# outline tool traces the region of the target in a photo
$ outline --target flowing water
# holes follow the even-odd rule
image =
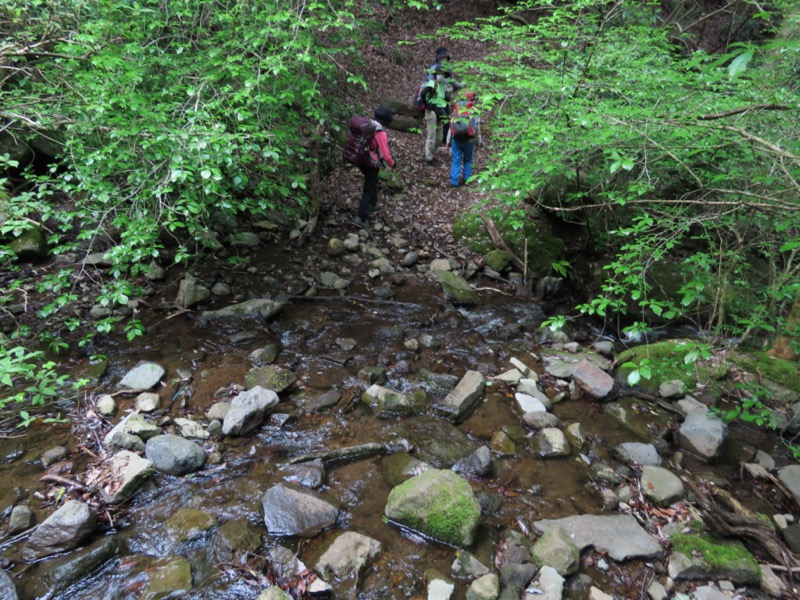
[[[120,540],[124,555],[184,556],[191,562],[194,590],[189,597],[214,599],[255,598],[259,591],[218,563],[210,550],[214,529],[198,539],[180,542],[173,537],[166,521],[180,508],[196,508],[215,515],[219,523],[245,518],[264,535],[264,549],[276,544],[286,545],[311,567],[324,548],[344,528],[378,539],[384,549],[361,583],[364,598],[424,597],[424,570],[434,567],[448,574],[456,550],[424,539],[384,522],[382,515],[391,486],[387,478],[387,457],[379,455],[328,466],[324,489],[345,507],[345,515],[338,527],[309,540],[271,538],[264,527],[260,499],[267,489],[283,480],[287,461],[304,453],[374,442],[405,442],[416,454],[446,469],[436,445],[452,434],[451,426],[432,416],[379,418],[358,400],[366,385],[357,375],[360,368],[383,365],[389,378],[386,387],[403,391],[421,387],[417,374],[422,368],[459,377],[472,368],[490,377],[509,370],[512,355],[534,367],[531,355],[541,338],[542,309],[531,300],[490,293],[483,294],[484,306],[474,309],[456,309],[443,300],[438,285],[409,276],[393,287],[394,299],[375,302],[369,278],[356,279],[344,296],[329,290],[314,298],[293,298],[282,314],[270,322],[252,321],[242,328],[218,323],[202,326],[187,314],[168,319],[155,315],[149,335],[132,343],[112,343],[96,348],[108,356],[110,368],[103,380],[108,390],[141,359],[155,362],[166,368],[165,386],[159,393],[166,406],[158,416],[188,416],[204,421],[207,408],[221,400],[229,400],[234,385],[243,385],[252,350],[275,342],[281,347],[276,363],[295,372],[297,380],[274,412],[288,416],[270,420],[256,433],[245,437],[209,440],[203,445],[221,452],[221,462],[184,478],[156,474],[103,532]],[[509,527],[524,532],[533,520],[604,511],[586,459],[612,461],[608,452],[616,443],[635,440],[589,398],[559,401],[551,410],[565,423],[581,422],[589,440],[588,448],[561,459],[534,458],[511,390],[495,383],[470,417],[455,427],[474,443],[488,445],[495,433],[504,429],[517,443],[514,455],[496,456],[493,475],[471,483],[476,493],[493,498],[496,506],[484,516],[475,555],[491,566],[493,544],[499,532]],[[52,510],[52,500],[30,495],[34,489],[46,493],[38,457],[58,443],[69,446],[72,469],[57,471],[75,478],[92,459],[92,445],[83,446],[69,435],[69,425],[33,426],[26,436],[0,438],[1,507],[9,507],[25,498],[41,522]],[[131,569],[124,558],[108,562],[103,570],[56,597],[63,599],[136,599],[141,588],[141,569]],[[40,580],[49,570],[49,560],[26,568],[17,561],[18,544],[5,549],[22,599],[48,596]],[[77,404],[74,419],[81,433],[102,438],[110,426],[92,415],[88,399]],[[342,394],[338,404],[320,413],[305,413],[303,405],[331,389]],[[624,588],[621,570],[589,573],[612,591]],[[437,344],[409,351],[404,342],[429,335]],[[120,413],[132,409],[133,399],[119,396]],[[467,585],[461,581],[455,597],[463,599]],[[288,257],[275,256],[271,273]]]

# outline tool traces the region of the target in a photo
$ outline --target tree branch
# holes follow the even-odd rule
[[[772,110],[791,110],[791,107],[777,104],[760,104],[758,105],[746,106],[715,114],[703,115],[696,117],[699,120],[714,120],[726,118],[734,115],[753,111]]]

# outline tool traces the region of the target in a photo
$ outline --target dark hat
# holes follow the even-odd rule
[[[450,55],[447,49],[448,48],[441,46],[443,47],[438,47],[435,52],[436,61],[438,61],[445,58],[450,59]]]
[[[378,121],[382,125],[387,126],[391,123],[394,118],[394,114],[388,107],[381,105],[376,110],[374,116],[374,120]]]

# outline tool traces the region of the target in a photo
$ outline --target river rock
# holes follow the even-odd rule
[[[46,468],[64,459],[68,456],[68,449],[63,446],[56,446],[42,454],[41,459],[42,466]]]
[[[612,452],[620,462],[630,466],[636,464],[644,466],[660,466],[661,460],[655,447],[651,444],[632,442],[625,442],[615,447]]]
[[[477,371],[469,370],[462,378],[457,385],[442,401],[434,403],[433,409],[438,414],[458,423],[464,419],[481,399],[485,389],[485,380],[482,374]]]
[[[207,300],[211,295],[211,291],[207,288],[197,282],[196,278],[189,274],[185,274],[187,275],[180,281],[179,288],[175,301],[176,305],[186,308],[191,308]]]
[[[363,571],[370,566],[382,549],[380,542],[357,532],[347,531],[338,536],[322,555],[315,566],[315,570],[327,579],[335,578],[339,580],[350,578],[358,579]]]
[[[534,560],[539,567],[547,565],[553,568],[561,575],[565,577],[577,572],[580,566],[580,550],[561,526],[552,526],[547,528],[537,542],[532,547],[532,555]]]
[[[453,304],[469,307],[475,307],[480,305],[480,299],[478,295],[465,279],[453,272],[432,267],[432,272],[441,285],[445,295]]]
[[[159,434],[160,430],[157,426],[147,421],[141,414],[134,412],[123,419],[106,435],[103,442],[105,446],[114,445],[120,445],[114,440],[118,433],[121,433],[134,436],[145,441]]]
[[[5,570],[0,569],[0,597],[4,600],[18,600],[18,596],[15,585],[12,578],[7,574]]]
[[[279,350],[279,345],[276,343],[270,343],[265,346],[252,351],[248,356],[248,360],[255,366],[261,366],[272,363],[276,360]]]
[[[484,477],[491,473],[493,466],[493,459],[491,451],[485,446],[481,446],[473,453],[457,462],[452,468],[452,470],[470,479],[476,479]]]
[[[435,569],[430,569],[426,571],[425,578],[427,582],[427,600],[451,600],[455,589],[455,583]]]
[[[317,459],[294,465],[288,465],[283,468],[284,473],[283,478],[286,482],[296,483],[310,489],[316,489],[322,486],[325,480],[326,474],[324,463],[321,459]]]
[[[153,462],[127,450],[121,450],[113,456],[105,467],[100,480],[101,484],[100,491],[105,502],[112,505],[121,503],[129,499],[150,476],[155,468]]]
[[[265,590],[262,590],[260,594],[255,600],[293,600],[291,595],[284,591],[276,585],[274,585]]]
[[[451,471],[433,469],[414,477],[391,490],[384,512],[387,518],[418,531],[441,542],[463,548],[471,546],[474,540],[481,513],[480,506],[469,483]]]
[[[189,419],[177,417],[173,421],[180,430],[181,437],[205,440],[210,437],[210,433],[204,428],[202,424],[196,421]]]
[[[565,581],[563,577],[552,567],[545,565],[540,570],[533,583],[526,592],[523,600],[561,600],[563,596],[563,590]]]
[[[382,465],[384,469],[386,479],[390,486],[394,487],[423,472],[434,467],[405,452],[399,452],[388,455],[382,459]]]
[[[436,468],[445,469],[451,468],[455,463],[478,449],[479,445],[447,420],[428,416],[405,419],[401,431],[415,450],[414,454],[420,460],[431,465]]]
[[[419,413],[424,407],[415,395],[409,395],[374,384],[373,384],[361,395],[361,400],[372,408],[378,416],[389,416],[394,414],[405,415],[413,415]]]
[[[160,382],[165,373],[165,369],[156,363],[145,361],[141,361],[131,370],[122,379],[117,386],[120,389],[140,390],[141,391],[150,390]]]
[[[233,399],[223,422],[223,434],[228,435],[244,435],[259,427],[262,423],[268,411],[275,407],[280,402],[277,394],[273,391],[257,386],[249,390],[240,393]]]
[[[679,446],[683,449],[692,453],[705,460],[710,461],[717,457],[725,440],[727,433],[727,425],[718,417],[710,413],[703,407],[689,412],[680,427],[678,438]]]
[[[468,551],[463,550],[456,553],[456,557],[451,565],[451,575],[458,579],[475,579],[489,573],[490,569],[479,560],[475,555]]]
[[[77,548],[94,530],[95,516],[88,505],[76,500],[69,500],[43,521],[31,535],[21,554],[22,559],[28,562],[33,562],[41,558]]]
[[[34,516],[32,510],[26,505],[20,504],[13,507],[10,515],[7,533],[10,534],[14,534],[28,529],[32,526]]]
[[[214,537],[211,549],[212,555],[217,562],[245,562],[247,555],[256,552],[262,543],[262,535],[245,519],[238,519],[221,524]]]
[[[663,398],[672,400],[680,398],[684,396],[686,392],[686,383],[680,380],[672,380],[670,381],[662,382],[659,386],[659,395]]]
[[[468,588],[466,596],[466,600],[496,600],[500,594],[500,583],[498,575],[494,573],[489,573],[474,581]]]
[[[202,468],[206,460],[206,451],[195,443],[175,435],[165,434],[153,437],[146,443],[145,452],[147,459],[151,461],[157,471],[171,475],[179,476],[194,472]]]
[[[96,409],[99,414],[106,417],[110,417],[115,414],[117,409],[116,402],[111,394],[104,394],[97,400]]]
[[[335,526],[340,512],[340,506],[328,500],[318,493],[297,486],[281,483],[267,490],[262,498],[265,525],[272,536],[287,536],[314,537],[323,530]]]
[[[167,519],[166,523],[171,538],[179,542],[184,542],[193,540],[201,537],[208,531],[217,526],[218,520],[216,515],[199,509],[181,507]]]
[[[607,552],[612,559],[622,561],[634,558],[648,559],[661,557],[663,553],[660,544],[645,531],[632,515],[576,515],[563,518],[537,521],[533,523],[533,529],[539,536],[551,525],[558,525],[562,527],[580,550],[592,545],[599,552]]]
[[[548,428],[559,428],[561,423],[557,416],[548,412],[534,412],[523,414],[522,419],[524,423],[534,431],[539,431]]]
[[[422,368],[416,373],[417,377],[426,391],[433,395],[445,395],[451,392],[459,382],[458,376],[447,373],[438,373]],[[422,336],[423,344],[426,337]]]
[[[531,444],[534,455],[543,458],[552,458],[569,456],[571,451],[569,443],[565,435],[560,429],[554,428],[544,428],[538,432],[533,439]]]
[[[528,394],[519,392],[515,392],[515,399],[520,410],[523,414],[528,413],[543,412],[547,412],[548,406],[538,398]]]
[[[673,415],[653,405],[649,405],[643,410],[639,401],[631,398],[625,398],[606,404],[603,409],[604,413],[616,421],[625,429],[641,440],[648,443],[655,439],[664,438],[671,431]]]
[[[129,568],[135,572],[134,576],[137,581],[137,590],[141,590],[139,597],[143,599],[185,598],[192,591],[192,577],[191,564],[188,559],[181,556],[168,556],[157,558],[141,555],[125,556],[125,562],[129,564]]]
[[[589,361],[583,360],[573,369],[572,378],[578,385],[582,389],[588,394],[594,398],[599,399],[605,399],[610,395],[614,387],[614,379],[606,372]]]
[[[253,299],[241,303],[232,305],[215,311],[205,311],[198,317],[198,324],[206,324],[212,320],[242,322],[261,320],[265,321],[270,319],[283,309],[284,304],[268,299]]]
[[[800,465],[794,464],[778,469],[777,474],[779,479],[788,489],[794,498],[796,503],[800,505]]]
[[[723,565],[713,565],[706,561],[702,555],[695,553],[688,555],[674,550],[669,557],[668,570],[669,576],[676,581],[698,580],[704,581],[725,579],[741,585],[745,585],[757,583],[760,577],[760,568],[758,563],[751,555],[747,558],[742,558],[728,561]],[[742,545],[742,551],[747,552]]]
[[[680,479],[669,470],[659,466],[643,466],[641,476],[641,486],[643,495],[657,505],[664,506],[669,505],[682,499],[684,494],[684,487]]]
[[[245,387],[249,390],[259,387],[279,393],[286,390],[294,384],[296,380],[296,376],[293,372],[278,365],[273,364],[251,369],[245,376]]]
[[[120,551],[120,544],[114,536],[106,536],[84,548],[55,559],[47,565],[41,576],[36,579],[25,592],[32,597],[47,598],[57,596],[62,593],[70,586],[98,569],[104,564],[118,555]],[[8,598],[2,594],[2,586],[0,586],[0,597],[4,600]]]
[[[135,409],[140,412],[149,413],[158,410],[161,406],[161,398],[157,393],[145,392],[138,395],[135,399]]]

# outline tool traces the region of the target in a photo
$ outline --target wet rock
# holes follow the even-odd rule
[[[245,435],[261,425],[268,411],[275,407],[280,401],[275,391],[256,386],[251,389],[240,393],[232,400],[229,410],[225,416],[223,423],[223,434],[228,435]]]
[[[523,414],[528,413],[547,412],[548,406],[544,403],[540,399],[526,393],[516,392],[515,395],[515,399],[519,408]]]
[[[36,598],[52,597],[64,592],[67,588],[98,569],[104,564],[118,555],[120,551],[119,543],[115,537],[104,537],[85,548],[56,559],[47,565],[45,572],[31,584],[31,589],[25,591],[30,594],[34,593]],[[0,591],[0,597],[5,600],[5,596]]]
[[[206,431],[202,424],[196,421],[189,419],[179,417],[174,419],[174,423],[178,426],[182,437],[196,439],[205,440],[210,437],[210,433]]]
[[[552,458],[569,456],[571,449],[566,437],[560,429],[554,428],[546,428],[539,431],[532,441],[531,447],[534,455],[543,458]]]
[[[570,447],[579,450],[581,450],[585,448],[588,442],[588,437],[581,423],[575,423],[568,425],[564,430],[564,434]]]
[[[514,368],[493,377],[492,376],[492,380],[503,384],[512,385],[518,385],[519,383],[524,377],[523,373],[517,368]]]
[[[394,487],[415,476],[423,472],[432,468],[430,465],[405,452],[399,452],[387,456],[382,459],[382,464],[384,468],[386,479],[390,486]]]
[[[445,395],[452,391],[459,382],[458,376],[446,373],[438,373],[422,368],[417,373],[417,378],[421,381],[424,388],[432,395]]]
[[[274,362],[277,357],[279,349],[278,344],[272,343],[253,351],[247,356],[250,363],[256,366],[262,366]]]
[[[800,504],[800,465],[794,464],[779,469],[777,472],[778,479],[786,486],[794,498],[796,503]]]
[[[180,556],[167,556],[159,558],[153,558],[140,555],[134,555],[122,559],[133,570],[141,570],[141,573],[137,574],[135,586],[140,598],[156,599],[177,598],[184,597],[192,590],[192,578],[191,565],[188,559]]]
[[[465,418],[482,398],[485,390],[485,380],[482,374],[477,371],[469,370],[463,377],[455,388],[441,401],[434,404],[433,408],[436,413],[458,423]]]
[[[14,534],[29,529],[33,524],[33,520],[34,516],[32,510],[27,506],[23,504],[20,504],[13,507],[9,519],[8,529],[7,534]]]
[[[314,460],[295,465],[288,465],[283,468],[283,479],[288,482],[292,483],[296,483],[310,489],[316,489],[322,486],[325,480],[326,472],[324,464],[321,459]]]
[[[456,557],[451,565],[451,576],[457,579],[474,579],[489,573],[490,569],[485,565],[473,554],[465,550],[462,550],[456,553]]]
[[[217,402],[212,405],[206,413],[206,417],[210,420],[216,420],[223,421],[230,409],[230,403],[226,402]]]
[[[374,366],[364,367],[359,370],[357,376],[359,380],[365,382],[370,385],[376,384],[380,385],[384,384],[387,380],[386,370],[382,367]]]
[[[115,431],[110,434],[110,436],[107,436],[108,442],[107,447],[122,450],[126,450],[137,453],[145,452],[145,443],[137,436],[121,431]]]
[[[642,494],[656,505],[665,506],[678,501],[683,498],[684,492],[684,488],[680,479],[670,471],[662,467],[656,466],[646,466],[642,468],[641,481]]]
[[[441,285],[445,296],[452,302],[457,305],[472,307],[480,306],[480,299],[478,295],[472,288],[467,281],[455,273],[438,269],[434,269],[432,272]]]
[[[161,406],[161,399],[159,395],[155,393],[146,392],[138,395],[135,399],[135,408],[137,411],[147,413],[157,411]]]
[[[279,484],[269,489],[262,497],[262,503],[265,524],[270,534],[276,536],[286,536],[313,537],[322,531],[335,525],[340,514],[340,507],[322,496],[307,489],[285,484]]]
[[[244,562],[248,553],[255,553],[261,545],[262,541],[261,535],[246,519],[238,519],[222,524],[214,536],[211,552],[217,562],[225,563]]]
[[[532,584],[526,590],[524,600],[561,600],[563,596],[564,582],[564,578],[553,568],[549,566],[545,566],[540,569],[536,578]]]
[[[194,472],[202,468],[206,460],[206,452],[194,442],[175,435],[166,434],[153,437],[146,443],[145,450],[146,457],[154,464],[156,470],[170,475],[179,476]]]
[[[187,274],[179,285],[179,290],[175,300],[176,305],[186,308],[191,308],[207,300],[211,295],[211,291],[207,288],[197,282],[196,278]]]
[[[137,454],[126,450],[122,450],[113,456],[103,470],[100,489],[101,494],[105,502],[112,505],[121,503],[129,499],[150,476],[154,470],[154,464],[150,461],[141,457]]]
[[[704,586],[699,586],[691,593],[691,600],[728,600],[731,598],[719,589],[709,585]]]
[[[126,374],[117,386],[119,389],[142,390],[149,390],[158,384],[161,380],[165,373],[164,368],[157,364],[152,362],[142,361]]]
[[[46,468],[64,459],[68,456],[68,449],[63,446],[56,446],[45,452],[41,457],[42,466]]]
[[[662,398],[669,399],[675,399],[683,397],[686,392],[686,384],[680,380],[673,380],[671,381],[662,382],[659,386],[659,394]]]
[[[2,569],[0,569],[0,597],[4,600],[18,600],[18,596],[15,585],[12,578]]]
[[[605,340],[595,342],[592,346],[593,350],[594,350],[599,354],[606,357],[613,357],[615,352],[613,342]]]
[[[499,597],[500,591],[500,583],[498,575],[494,573],[489,573],[474,581],[468,588],[466,596],[466,600],[495,600]]]
[[[516,452],[516,445],[514,442],[505,431],[498,431],[493,434],[490,444],[491,450],[502,456],[513,456]]]
[[[262,591],[256,600],[292,600],[292,596],[285,592],[275,584],[267,589]]]
[[[548,428],[557,428],[561,426],[561,422],[554,414],[546,412],[533,412],[531,413],[525,413],[522,417],[523,422],[529,427],[535,431],[539,431]]]
[[[606,372],[589,361],[581,361],[575,368],[572,374],[573,379],[581,389],[594,398],[601,399],[607,398],[614,389],[614,379]]]
[[[185,542],[200,538],[208,531],[217,526],[218,521],[216,515],[198,509],[188,508],[180,508],[172,515],[167,519],[166,524],[172,538],[179,542]]]
[[[622,561],[632,558],[656,558],[662,556],[663,552],[659,543],[645,532],[645,531],[631,515],[576,515],[565,518],[537,521],[533,523],[533,529],[540,536],[549,526],[556,525],[562,527],[580,550],[592,545],[599,552],[607,552],[612,559]]]
[[[342,398],[342,394],[337,390],[329,390],[322,393],[305,398],[297,402],[298,406],[308,413],[313,413],[322,412],[337,405]]]
[[[430,569],[425,573],[425,578],[427,582],[427,600],[451,600],[455,589],[455,583],[435,569]]]
[[[106,417],[110,417],[114,415],[117,409],[116,402],[112,395],[106,394],[99,398],[96,404],[96,409],[99,414]]]
[[[160,430],[156,425],[149,423],[140,413],[131,413],[119,422],[104,438],[104,445],[108,446],[117,443],[114,441],[117,433],[121,433],[133,436],[145,441],[159,434]]]
[[[727,425],[718,417],[710,413],[703,407],[689,412],[680,427],[678,438],[679,446],[684,450],[691,452],[701,458],[710,461],[717,457],[727,436]]]
[[[215,311],[204,311],[198,318],[198,323],[205,324],[214,320],[224,321],[243,322],[252,321],[258,319],[266,321],[270,319],[283,309],[284,304],[270,299],[253,299],[237,304],[232,305]]]
[[[361,401],[370,406],[378,416],[389,416],[394,414],[407,415],[405,416],[418,414],[424,407],[415,396],[409,395],[374,384],[361,395]]]
[[[357,532],[347,531],[338,536],[322,555],[315,566],[315,570],[326,579],[336,578],[338,580],[353,578],[358,579],[363,571],[370,566],[382,549],[380,542]]]
[[[563,528],[556,525],[547,528],[532,548],[532,555],[534,560],[539,567],[547,565],[553,568],[562,576],[567,576],[577,572],[580,566],[580,551]]]
[[[265,365],[267,366],[251,369],[245,376],[245,387],[249,390],[259,387],[279,393],[289,388],[296,380],[296,375],[291,371],[276,365]]]
[[[337,257],[345,254],[347,250],[344,245],[343,241],[337,238],[330,238],[327,245],[326,250],[327,254],[332,257]]]
[[[632,442],[625,442],[615,447],[612,452],[619,461],[627,465],[631,465],[638,464],[644,466],[660,466],[661,460],[656,449],[652,444],[648,444]]]
[[[420,460],[430,464],[436,468],[451,468],[456,462],[474,452],[480,446],[463,432],[446,420],[433,417],[420,417],[408,419],[404,422],[405,428],[405,435],[415,450],[415,456]]]
[[[493,468],[494,461],[490,450],[485,446],[481,446],[474,452],[465,458],[460,460],[452,467],[453,471],[471,479],[476,479],[484,477],[490,474]]]
[[[663,410],[648,404],[646,406],[630,398],[626,398],[621,400],[609,403],[604,406],[604,413],[616,421],[625,429],[641,440],[648,443],[655,439],[665,437],[671,429],[672,415]]]
[[[41,558],[77,548],[94,531],[95,517],[88,505],[76,500],[69,500],[43,521],[31,535],[21,554],[22,559],[27,562],[33,562]]]
[[[668,574],[676,581],[690,581],[697,580],[704,581],[726,579],[741,585],[746,585],[758,583],[760,575],[760,569],[757,561],[741,546],[741,542],[737,542],[743,552],[750,556],[727,560],[724,564],[711,564],[699,553],[685,554],[679,551],[674,550],[670,556],[668,566]]]
[[[391,490],[384,512],[387,518],[418,531],[441,542],[463,548],[471,546],[474,540],[481,513],[480,506],[469,484],[463,479],[451,471],[432,469],[412,478]]]
[[[538,399],[549,408],[551,403],[548,397],[541,392],[538,385],[538,378],[532,378],[528,377],[519,380],[517,387],[517,392],[530,395]],[[544,395],[544,399],[540,397]]]
[[[503,588],[510,588],[516,591],[518,596],[528,585],[536,575],[538,571],[538,567],[532,563],[524,563],[520,564],[508,563],[504,563],[500,570],[500,581]]]

